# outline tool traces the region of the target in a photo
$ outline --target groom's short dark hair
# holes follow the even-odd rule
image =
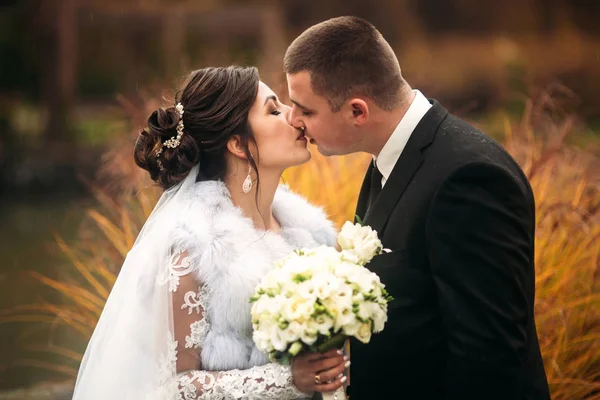
[[[370,98],[381,108],[390,111],[401,103],[401,89],[405,83],[394,51],[376,28],[366,20],[356,17],[338,17],[317,24],[304,31],[287,49],[284,59],[284,69],[286,74],[293,74],[305,71],[311,73],[311,85],[313,92],[327,99],[333,111],[338,111],[345,101],[354,96],[362,95]]]

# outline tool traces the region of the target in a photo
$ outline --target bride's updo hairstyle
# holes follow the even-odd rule
[[[192,72],[181,90],[176,103],[182,103],[179,110],[174,106],[155,110],[148,119],[147,128],[141,131],[135,144],[134,157],[136,164],[149,172],[152,179],[165,189],[172,187],[184,179],[195,165],[200,163],[200,170],[198,180],[223,180],[226,172],[226,144],[233,135],[239,135],[252,168],[256,171],[257,167],[250,153],[248,142],[254,139],[248,120],[248,114],[257,96],[259,84],[259,77],[257,69],[253,67],[237,67],[205,68]],[[180,119],[184,123],[178,146],[170,147],[164,144],[172,138],[177,138]]]

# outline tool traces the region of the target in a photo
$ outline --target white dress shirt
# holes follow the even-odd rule
[[[419,90],[413,90],[416,95],[405,114],[384,146],[378,156],[373,157],[375,164],[382,175],[382,188],[383,188],[408,141],[412,133],[422,118],[432,106],[424,95]]]

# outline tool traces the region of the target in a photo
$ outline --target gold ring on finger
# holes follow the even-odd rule
[[[320,374],[319,376],[319,374],[315,374],[315,383],[317,384],[321,384]]]

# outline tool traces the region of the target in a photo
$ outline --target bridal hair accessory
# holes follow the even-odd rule
[[[251,191],[252,187],[251,169],[251,165],[249,162],[249,168],[248,173],[243,183],[242,189],[245,194],[249,193]]]
[[[180,144],[184,129],[183,117],[184,111],[183,105],[180,101],[175,107],[178,112],[180,116],[176,130],[177,130],[177,136],[172,137],[164,142],[160,148],[156,152],[157,163],[159,167],[160,171],[164,171],[164,167],[162,163],[159,158],[162,152],[164,147],[173,148],[177,148]]]

